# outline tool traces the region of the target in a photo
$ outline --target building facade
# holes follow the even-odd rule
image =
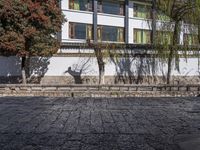
[[[62,32],[62,42],[67,42],[84,43],[88,39],[93,40],[96,42],[108,42],[132,44],[150,44],[153,42],[152,35],[153,33],[158,34],[163,34],[163,40],[171,41],[170,36],[170,29],[164,29],[162,23],[165,22],[166,27],[166,22],[170,20],[169,17],[160,12],[156,12],[156,23],[153,22],[153,15],[154,8],[151,0],[136,1],[136,0],[87,0],[62,0],[61,6],[64,13],[68,21],[63,25]],[[189,42],[185,44],[197,44],[197,36],[191,35],[189,30],[189,26],[183,23],[181,32],[180,37],[180,44],[184,44],[184,40]]]
[[[132,45],[135,49],[128,49],[133,54],[137,54],[137,57],[120,57],[118,61],[108,58],[105,61],[105,84],[122,83],[130,83],[130,80],[135,80],[131,83],[162,83],[165,79],[167,71],[167,65],[162,63],[159,59],[153,60],[149,57],[142,54],[143,49],[138,47],[151,44],[157,40],[160,44],[165,43],[170,44],[172,40],[171,33],[173,29],[173,23],[167,24],[169,22],[170,18],[161,12],[155,12],[154,5],[151,0],[62,0],[61,3],[62,12],[67,20],[62,26],[62,32],[58,35],[62,46],[54,56],[50,58],[31,58],[30,63],[31,64],[30,72],[32,76],[42,76],[41,84],[66,84],[79,83],[94,84],[98,83],[98,74],[99,74],[97,62],[95,57],[93,54],[95,51],[87,46],[87,41],[89,40],[94,43],[113,43],[125,45]],[[185,58],[180,58],[180,67],[177,71],[175,64],[172,70],[173,82],[181,82],[183,81],[178,79],[184,79],[192,80],[196,83],[199,82],[199,71],[198,58],[192,56],[186,60]],[[195,28],[191,28],[191,25],[182,22],[181,26],[181,30],[179,44],[196,45],[197,43],[197,35],[192,33],[197,33]],[[16,76],[20,76],[20,64],[16,62],[16,67],[11,70],[7,70],[3,67],[13,63],[14,60],[19,58],[13,58],[5,59],[3,56],[0,61],[5,64],[1,69],[6,71],[1,72],[0,76],[5,77]],[[155,38],[156,35],[160,35],[158,39]]]

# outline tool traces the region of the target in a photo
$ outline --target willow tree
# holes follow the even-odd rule
[[[90,42],[90,40],[87,40],[87,43],[89,47],[90,48],[94,50],[94,54],[97,60],[97,63],[99,71],[99,77],[98,84],[105,84],[105,69],[106,59],[108,59],[109,55],[109,51],[114,48],[113,45],[113,44],[99,42],[93,43]]]
[[[197,10],[198,5],[195,5],[200,2],[197,0],[186,0],[181,2],[178,0],[164,0],[166,1],[161,0],[157,0],[156,3],[158,13],[161,13],[160,12],[166,16],[167,16],[167,21],[165,20],[166,18],[164,18],[164,22],[162,19],[163,15],[160,19],[159,16],[157,19],[162,21],[162,25],[170,34],[169,33],[170,38],[166,39],[164,42],[158,41],[163,38],[158,35],[157,36],[157,41],[156,45],[157,45],[156,49],[158,53],[157,54],[161,57],[167,60],[168,67],[167,74],[167,84],[169,84],[171,79],[172,63],[174,59],[177,69],[179,68],[179,52],[188,51],[187,47],[181,46],[180,43],[180,35],[182,28],[182,23],[186,21],[192,23],[194,23],[194,16],[190,16],[195,14],[199,16],[200,15],[198,11]],[[199,24],[200,22],[195,22],[195,24]],[[170,43],[166,40],[171,40]],[[187,56],[187,52],[183,52],[186,54]],[[161,26],[161,30],[163,30],[162,28]]]
[[[57,33],[61,30],[61,25],[64,21],[64,17],[61,12],[61,10],[59,6],[59,2],[56,0],[0,0],[0,54],[8,56],[15,55],[21,57],[21,66],[23,83],[26,83],[26,77],[28,74],[27,58],[31,56],[50,56],[57,52],[59,45],[60,45],[56,37]]]

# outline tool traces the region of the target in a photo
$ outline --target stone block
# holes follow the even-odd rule
[[[120,88],[118,87],[112,86],[114,87],[110,87],[110,90],[113,91],[120,91]]]
[[[129,89],[129,87],[120,87],[120,91],[128,91]]]
[[[138,89],[138,87],[129,87],[129,91],[137,91]]]
[[[31,87],[31,91],[42,91],[42,87]]]
[[[191,85],[190,90],[191,91],[199,91],[198,87],[192,87]]]
[[[75,91],[87,91],[87,87],[73,87],[72,90]]]
[[[152,91],[154,89],[151,87],[140,86],[142,87],[138,87],[138,91]]]
[[[60,91],[71,91],[71,87],[58,87],[57,90]]]
[[[57,87],[56,86],[54,87],[44,87],[43,90],[46,91],[57,91]]]

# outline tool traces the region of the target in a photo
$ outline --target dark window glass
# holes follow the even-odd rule
[[[122,15],[124,15],[124,2],[120,1],[102,0],[104,1],[100,0],[98,2],[98,12],[101,12],[109,14]]]
[[[124,42],[124,28],[117,27],[107,26],[99,26],[97,31],[98,35],[98,40],[101,41],[107,41],[120,42]]]
[[[69,37],[73,39],[92,39],[92,25],[85,24],[79,23],[69,23]]]
[[[75,37],[78,39],[86,39],[86,24],[76,24],[75,27]]]

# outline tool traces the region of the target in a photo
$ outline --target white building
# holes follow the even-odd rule
[[[60,39],[62,43],[62,47],[58,52],[58,53],[51,58],[47,59],[31,59],[31,64],[35,64],[35,61],[45,64],[39,67],[35,67],[32,65],[31,74],[34,75],[45,75],[41,82],[42,83],[62,84],[71,83],[97,83],[98,69],[96,59],[93,54],[92,56],[93,50],[88,48],[87,45],[86,40],[91,40],[91,42],[110,43],[116,43],[124,45],[133,45],[137,48],[137,44],[151,44],[152,40],[153,34],[163,34],[162,38],[159,42],[168,41],[170,44],[170,28],[173,28],[173,24],[164,29],[161,22],[167,22],[169,18],[159,12],[159,19],[155,23],[152,19],[153,6],[151,0],[72,0],[61,0],[61,6],[62,10],[67,20],[62,27],[62,31],[60,35]],[[162,77],[166,76],[167,66],[160,63],[159,60],[156,60],[155,70],[151,67],[152,59],[148,58],[147,56],[141,55],[142,50],[136,48],[131,50],[133,55],[137,53],[138,57],[120,57],[118,62],[107,58],[105,68],[105,83],[118,83],[123,82],[127,83],[128,75],[135,76],[131,79],[143,82],[141,78],[145,79],[144,83],[153,81],[142,77],[146,77],[154,75]],[[180,57],[180,71],[178,71],[174,68],[172,72],[172,76],[194,78],[199,76],[198,58],[191,58],[186,59]],[[182,23],[182,28],[180,36],[180,44],[184,44],[184,41],[187,41],[189,45],[196,44],[196,37],[190,33],[189,26],[186,24]],[[19,68],[15,67],[13,71],[5,71],[1,72],[0,76],[19,76],[20,74]],[[1,66],[4,71],[10,60],[3,58],[0,61],[5,62],[5,66]],[[176,77],[172,80],[178,80]],[[195,82],[199,79],[195,78]]]

